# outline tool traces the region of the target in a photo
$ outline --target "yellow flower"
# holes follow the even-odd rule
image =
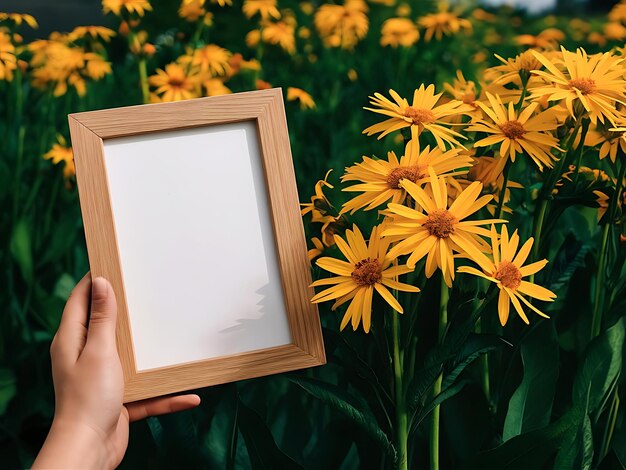
[[[219,78],[212,78],[204,81],[203,85],[206,91],[206,96],[212,96],[223,95],[233,93],[229,88],[225,86],[223,81]]]
[[[389,117],[389,119],[366,128],[363,132],[369,136],[380,132],[379,139],[392,132],[403,128],[410,127],[412,139],[416,139],[425,130],[432,133],[439,147],[445,151],[446,142],[452,146],[461,144],[455,139],[466,137],[444,126],[449,124],[442,119],[452,116],[469,113],[474,109],[458,100],[452,100],[437,106],[442,93],[436,94],[434,85],[429,85],[426,89],[423,84],[414,93],[411,106],[406,99],[401,97],[393,90],[388,91],[395,102],[391,101],[378,92],[370,97],[370,104],[378,108],[363,108]]]
[[[603,123],[606,117],[614,125],[618,117],[615,109],[616,103],[624,104],[622,100],[626,97],[626,82],[623,77],[624,71],[622,63],[623,59],[610,53],[598,54],[589,57],[581,47],[574,53],[561,48],[561,58],[553,63],[540,53],[532,51],[536,58],[546,67],[547,71],[533,71],[532,73],[544,79],[547,84],[533,88],[531,98],[536,99],[546,97],[550,101],[557,101],[564,100],[567,109],[574,118],[583,111],[595,126],[598,120]],[[574,104],[580,104],[578,110],[574,109]]]
[[[0,30],[0,80],[12,81],[13,77],[13,72],[17,67],[17,58],[15,52],[15,48],[11,40],[11,36]]]
[[[470,22],[466,19],[461,18],[455,13],[446,9],[443,9],[437,13],[425,15],[418,20],[419,25],[425,28],[424,39],[428,43],[434,36],[437,40],[441,40],[444,35],[449,36],[457,33],[463,29],[468,32],[471,32],[472,26]]]
[[[603,27],[603,31],[604,35],[608,40],[617,41],[623,41],[626,36],[626,28],[620,23],[615,22],[606,23]]]
[[[196,22],[199,18],[204,16],[206,12],[205,7],[204,9],[205,0],[182,0],[181,6],[178,11],[179,16],[187,21],[192,22]]]
[[[122,10],[126,10],[129,13],[135,13],[139,16],[144,16],[146,11],[151,11],[152,7],[149,0],[102,0],[103,11],[105,14],[111,12],[117,16],[121,16]]]
[[[429,168],[431,197],[422,187],[405,178],[400,184],[415,201],[417,210],[399,204],[389,203],[388,208],[389,215],[392,219],[382,235],[401,241],[391,249],[389,255],[393,257],[411,253],[406,264],[413,269],[417,262],[427,255],[425,270],[428,279],[439,268],[447,285],[451,287],[454,276],[454,252],[471,257],[485,249],[485,242],[479,237],[490,234],[487,230],[478,226],[493,223],[504,222],[504,220],[464,220],[487,204],[494,197],[490,195],[479,197],[482,189],[482,184],[478,182],[472,183],[458,195],[448,208],[448,193],[445,177],[437,177],[434,170]]]
[[[389,18],[382,24],[380,45],[384,47],[389,46],[396,48],[399,46],[406,47],[411,47],[419,40],[419,32],[416,25],[410,20],[406,18]]]
[[[63,175],[66,180],[75,175],[75,166],[74,164],[72,148],[68,146],[65,139],[61,135],[57,135],[57,141],[47,153],[43,155],[43,159],[51,160],[54,165],[64,162]]]
[[[223,7],[227,5],[230,6],[232,6],[232,0],[211,0],[211,3],[216,4],[217,4],[221,7]]]
[[[328,170],[323,180],[319,180],[315,186],[315,193],[311,198],[311,203],[301,203],[302,208],[301,213],[303,216],[311,212],[311,222],[322,223],[321,231],[322,241],[324,245],[330,247],[335,243],[334,239],[334,235],[345,230],[345,219],[340,215],[335,217],[329,213],[335,209],[323,193],[324,186],[333,189],[333,185],[327,182],[327,178],[332,170]]]
[[[312,237],[311,241],[315,247],[309,250],[308,251],[308,256],[310,261],[311,261],[322,254],[324,250],[324,246],[320,239],[316,237]]]
[[[617,153],[619,149],[626,154],[626,128],[615,128],[613,129],[604,130],[596,129],[590,129],[585,139],[585,146],[593,147],[600,146],[599,151],[599,159],[601,160],[608,156],[609,156],[612,162],[616,162]]]
[[[362,208],[367,211],[386,203],[391,199],[392,203],[403,204],[408,195],[401,182],[407,180],[421,186],[429,180],[429,168],[438,176],[443,175],[451,176],[467,173],[467,167],[471,166],[472,162],[470,156],[461,154],[461,149],[454,149],[444,152],[436,146],[432,151],[428,145],[421,153],[418,141],[412,140],[406,145],[405,153],[399,160],[393,151],[388,152],[388,160],[363,157],[363,161],[347,168],[345,174],[341,177],[342,182],[357,181],[361,183],[346,187],[343,191],[363,193],[344,203],[340,213],[353,213]]]
[[[608,17],[610,21],[619,22],[626,22],[626,0],[622,0],[621,2],[615,5],[609,13]]]
[[[482,269],[482,271],[468,266],[459,267],[458,272],[476,275],[495,283],[500,288],[498,303],[499,318],[503,327],[509,318],[510,303],[513,303],[514,308],[525,323],[529,325],[529,321],[523,310],[520,300],[533,311],[544,317],[549,318],[524,298],[524,295],[543,301],[552,301],[556,298],[556,294],[538,285],[522,280],[522,278],[535,274],[543,268],[548,263],[546,259],[523,266],[532,248],[533,238],[529,239],[518,251],[519,237],[516,230],[509,239],[507,228],[503,224],[500,241],[494,225],[491,229],[491,237],[493,261],[481,253],[473,259]]]
[[[8,13],[0,12],[0,23],[6,21],[10,21],[16,25],[16,26],[20,26],[24,22],[30,27],[34,29],[38,29],[38,24],[36,20],[33,16],[28,14],[12,13]]]
[[[311,211],[312,216],[312,221],[314,222],[325,214],[332,206],[326,197],[323,192],[324,187],[327,187],[333,190],[334,186],[327,182],[328,177],[332,171],[330,168],[323,179],[318,181],[315,185],[314,194],[311,198],[311,203],[301,203],[302,208],[301,212],[302,217]]]
[[[476,103],[479,97],[478,96],[475,82],[465,78],[461,70],[457,70],[456,78],[454,79],[452,84],[444,83],[444,88],[454,99],[458,100],[467,105],[472,107],[472,111],[468,114],[473,118],[481,116],[481,112]],[[451,122],[456,122],[460,120],[461,116],[462,115],[452,116]]]
[[[72,42],[78,39],[84,38],[89,36],[94,40],[100,38],[106,42],[109,42],[116,34],[116,32],[108,28],[100,26],[78,26],[68,35],[68,39]]]
[[[278,9],[276,0],[244,0],[242,10],[247,18],[251,18],[258,13],[262,19],[266,20],[270,18],[280,19],[281,15]]]
[[[230,65],[229,60],[231,56],[231,52],[215,44],[209,44],[193,51],[189,50],[187,52],[188,55],[183,56],[178,60],[183,64],[190,64],[195,67],[197,66],[202,73],[209,73],[213,76],[219,76],[228,74],[230,70]]]
[[[277,22],[263,22],[261,29],[261,36],[264,42],[274,45],[278,45],[285,51],[290,54],[295,53],[295,20],[291,17],[286,17],[282,20]]]
[[[32,83],[36,88],[45,89],[52,84],[54,88],[53,92],[54,96],[63,96],[67,91],[69,86],[73,86],[79,96],[83,96],[87,93],[85,77],[95,80],[99,80],[105,75],[111,73],[111,64],[102,57],[92,52],[86,53],[82,47],[71,47],[67,43],[67,36],[54,36],[56,39],[35,41],[29,44],[29,49],[32,53],[31,64],[33,68],[32,77]]]
[[[488,93],[489,106],[479,102],[478,104],[489,119],[479,120],[468,127],[469,131],[483,132],[491,135],[474,143],[474,147],[484,147],[500,143],[499,151],[500,157],[515,160],[517,153],[527,153],[539,168],[543,171],[543,164],[551,168],[556,157],[550,153],[552,149],[562,151],[558,146],[558,140],[547,132],[556,129],[559,123],[552,109],[533,115],[538,106],[538,103],[532,103],[522,110],[518,111],[514,109],[513,103],[508,103],[508,110],[499,98]]]
[[[325,257],[318,259],[316,264],[320,267],[336,275],[336,276],[315,281],[311,286],[333,285],[312,297],[312,302],[317,303],[335,299],[333,310],[347,301],[351,301],[345,313],[340,326],[341,331],[350,321],[355,331],[361,322],[366,333],[370,332],[372,299],[375,290],[396,312],[403,313],[403,309],[389,289],[411,292],[420,292],[417,287],[398,282],[397,276],[410,272],[413,268],[392,265],[393,258],[388,255],[389,241],[380,237],[381,225],[373,228],[368,244],[355,224],[352,230],[346,230],[346,241],[339,236],[335,236],[336,245],[348,261]]]
[[[495,56],[503,65],[494,66],[484,71],[484,76],[487,81],[492,81],[501,85],[505,85],[512,83],[520,87],[522,86],[521,76],[524,75],[527,80],[530,76],[531,72],[542,68],[541,62],[528,50],[518,55],[514,58],[505,59],[495,53]]]
[[[363,0],[345,0],[344,5],[323,4],[314,15],[314,23],[325,44],[330,47],[340,47],[345,49],[352,50],[360,40],[364,38],[367,33],[369,26],[369,21],[367,15],[368,8],[366,4]]]
[[[94,80],[99,80],[108,74],[112,74],[111,63],[106,61],[103,57],[94,53],[85,53],[84,58],[86,62],[85,69],[85,75]]]
[[[497,16],[486,11],[480,8],[476,8],[472,13],[473,18],[479,21],[489,22],[493,23],[497,21],[498,17]]]
[[[287,101],[299,101],[301,109],[315,109],[316,105],[310,94],[303,90],[299,88],[292,87],[288,87],[287,92]]]
[[[150,85],[157,88],[155,93],[160,96],[161,100],[165,102],[176,101],[198,97],[198,87],[196,77],[192,74],[187,74],[183,66],[176,63],[171,63],[165,66],[165,70],[159,68],[156,75],[150,76],[148,80]]]
[[[251,31],[246,34],[245,41],[247,46],[252,49],[257,47],[261,39],[261,31],[257,29]]]
[[[555,49],[565,38],[565,34],[560,30],[553,28],[548,28],[535,36],[528,34],[519,35],[514,38],[516,43],[520,45],[538,49]]]

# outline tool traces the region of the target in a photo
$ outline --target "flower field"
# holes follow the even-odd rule
[[[453,469],[626,468],[626,382],[624,374],[626,323],[626,2],[618,3],[607,15],[531,17],[510,8],[486,9],[465,1],[459,7],[435,1],[347,0],[330,3],[289,0],[102,0],[106,26],[84,26],[31,41],[22,39],[38,20],[24,13],[0,13],[0,259],[0,316],[0,462],[9,469],[29,467],[45,437],[55,411],[48,349],[70,290],[88,269],[66,114],[116,106],[179,100],[282,86],[314,282],[311,301],[319,305],[328,362],[324,367],[203,389],[200,409],[134,423],[123,468],[178,468],[327,469],[378,468]],[[235,176],[232,190],[216,205],[238,196]]]

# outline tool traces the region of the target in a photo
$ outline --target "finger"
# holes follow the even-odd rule
[[[77,359],[85,344],[87,329],[86,330],[91,282],[91,277],[88,271],[74,288],[71,293],[66,303],[59,326],[51,347],[52,354],[59,353],[74,361]]]
[[[109,282],[101,276],[92,281],[91,300],[91,308],[85,350],[106,354],[116,351],[115,332],[117,316],[117,306],[114,292]]]
[[[170,397],[163,397],[145,400],[127,404],[126,406],[128,410],[129,418],[131,422],[149,417],[181,411],[193,408],[200,404],[200,396],[193,394]]]

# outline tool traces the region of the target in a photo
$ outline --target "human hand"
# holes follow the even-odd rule
[[[52,370],[55,392],[55,415],[50,432],[32,468],[114,468],[121,462],[128,444],[129,422],[152,416],[193,408],[199,404],[200,398],[196,395],[156,398],[123,405],[124,379],[115,339],[117,308],[114,291],[108,281],[101,277],[92,281],[88,272],[73,290],[66,304],[60,325],[51,345]]]

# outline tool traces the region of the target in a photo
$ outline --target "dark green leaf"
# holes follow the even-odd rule
[[[544,427],[549,423],[559,370],[559,348],[557,336],[552,321],[542,321],[523,340],[521,346],[521,355],[524,368],[524,373],[522,381],[510,399],[503,432],[503,441],[532,430]]]
[[[585,257],[594,245],[588,242],[582,242],[570,233],[563,242],[552,262],[550,272],[546,283],[546,287],[553,291],[558,291],[568,284],[574,273],[579,268],[585,266]]]
[[[442,390],[445,390],[452,385],[467,366],[480,356],[496,349],[503,344],[509,344],[500,337],[496,335],[478,334],[471,334],[468,338],[463,348],[454,362],[452,370],[445,374],[442,384]]]
[[[482,453],[473,460],[467,468],[486,470],[517,470],[540,469],[551,456],[555,454],[569,433],[575,433],[585,415],[582,407],[574,407],[558,420],[544,428],[520,435],[513,438],[496,448]]]
[[[4,414],[8,405],[12,399],[15,395],[17,390],[15,377],[12,371],[3,367],[0,371],[0,416]]]
[[[302,377],[290,377],[289,380],[303,388],[306,391],[325,403],[343,413],[364,429],[373,438],[377,441],[388,454],[395,457],[395,451],[388,437],[379,426],[375,418],[362,400],[359,400],[342,389],[332,384],[313,379]]]
[[[57,297],[66,301],[73,289],[76,284],[76,280],[68,273],[63,273],[57,280],[54,287],[53,294]]]
[[[238,414],[239,428],[245,441],[253,470],[266,470],[282,469],[286,470],[295,469],[303,469],[300,465],[280,450],[277,445],[269,429],[260,416],[253,410],[240,401],[238,407]]]
[[[587,397],[589,397],[588,413],[593,413],[601,404],[605,402],[612,385],[617,379],[621,371],[626,319],[623,317],[614,325],[603,332],[589,344],[582,365],[579,369],[574,380],[573,393],[573,404],[584,406],[587,402]]]
[[[585,414],[576,432],[568,434],[557,455],[554,466],[554,470],[569,470],[573,469],[590,470],[593,458],[593,437],[590,417]]]
[[[33,277],[33,265],[30,232],[30,228],[24,219],[22,219],[14,226],[10,242],[10,251],[20,270],[23,277],[27,282],[31,282]]]
[[[421,409],[419,414],[415,417],[411,425],[412,430],[416,428],[427,417],[430,412],[445,401],[459,393],[468,382],[467,380],[462,380],[456,384],[451,386],[444,390],[439,394],[429,403],[425,407]]]

